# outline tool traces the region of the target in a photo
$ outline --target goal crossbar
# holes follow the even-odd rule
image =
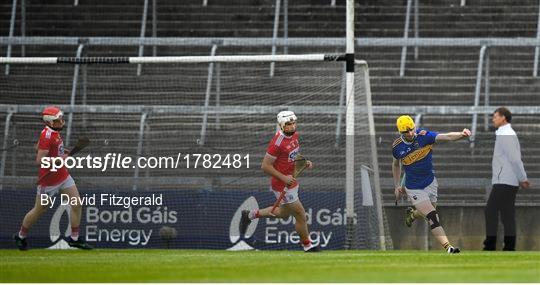
[[[180,63],[223,63],[254,62],[310,62],[333,61],[346,61],[345,54],[301,54],[297,55],[232,55],[210,56],[164,56],[154,57],[150,56],[136,57],[0,57],[0,64],[123,64],[147,64]]]

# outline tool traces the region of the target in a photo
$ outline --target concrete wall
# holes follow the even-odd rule
[[[452,244],[457,246],[465,250],[481,250],[483,246],[483,242],[485,234],[484,207],[472,206],[463,207],[449,206],[439,206],[438,210],[441,222]],[[405,207],[386,207],[385,210],[394,247],[394,249],[425,249],[427,241],[428,249],[440,250],[441,248],[430,232],[426,240],[427,223],[420,220],[415,221],[412,227],[408,228],[404,223],[405,213]],[[517,241],[516,250],[540,250],[540,207],[524,206],[516,207]],[[499,232],[497,244],[497,249],[502,250],[503,232],[502,224],[499,224]]]

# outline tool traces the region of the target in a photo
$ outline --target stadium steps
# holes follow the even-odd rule
[[[507,3],[484,0],[473,2],[462,8],[456,1],[439,1],[435,3],[420,3],[420,36],[427,37],[535,37],[538,3],[532,0]],[[203,7],[200,2],[167,0],[158,2],[158,35],[166,37],[249,37],[272,36],[274,1],[269,0],[253,1],[233,1],[226,4],[210,2],[207,7]],[[142,3],[129,1],[100,1],[89,3],[81,2],[76,8],[71,1],[57,0],[53,1],[33,1],[27,4],[27,35],[75,36],[138,36],[140,32],[140,21],[142,14]],[[294,37],[342,37],[345,33],[345,12],[344,1],[338,1],[337,6],[332,8],[327,2],[295,1],[289,4],[289,36]],[[358,37],[401,37],[403,33],[403,25],[405,17],[405,1],[369,1],[356,4],[356,33]],[[7,34],[11,8],[11,2],[3,2],[0,6],[0,33]]]
[[[368,60],[371,70],[373,99],[375,105],[473,105],[479,48],[419,47],[419,59],[414,61],[410,47],[405,78],[398,77],[401,48],[362,47],[357,49],[357,57]],[[459,0],[420,3],[420,37],[497,37],[536,36],[537,1],[512,1],[486,0],[470,1],[466,7],[459,7]],[[214,36],[267,37],[271,35],[273,20],[273,0],[255,1],[232,0],[226,5],[210,2],[209,7],[200,7],[200,1],[188,0],[180,4],[175,1],[160,1],[158,7],[158,36]],[[112,2],[103,0],[72,7],[72,1],[56,1],[28,4],[28,35],[97,36],[139,36],[142,3],[123,0]],[[491,105],[538,105],[539,81],[531,77],[534,50],[530,48],[491,48]],[[139,79],[140,88],[118,88],[111,92],[99,87],[103,83],[96,80],[89,85],[88,104],[114,104],[120,102],[127,104],[202,104],[207,67],[195,68],[166,77],[150,66],[143,66],[143,75],[165,78],[169,83],[181,77],[200,82],[197,92],[175,91],[189,85],[159,85],[161,92],[156,92],[143,86],[152,86],[152,79]],[[17,90],[15,102],[19,104],[67,104],[70,97],[72,69],[64,67],[65,71],[51,72],[12,67],[13,72],[8,81],[0,80],[0,84],[11,83],[9,90]],[[303,0],[290,3],[289,36],[308,37],[344,36],[344,2],[340,0],[335,8],[315,0]],[[479,143],[472,154],[466,142],[439,144],[435,151],[435,167],[439,177],[489,178],[492,146]],[[201,115],[173,119],[149,117],[149,137],[145,139],[145,151],[165,153],[179,149],[194,150],[199,136]],[[402,36],[406,1],[382,0],[357,3],[357,37]],[[111,148],[117,145],[119,151],[135,154],[140,115],[134,114],[125,119],[110,116],[93,116],[84,127],[76,123],[74,131],[85,130],[94,134],[97,142],[111,137]],[[525,165],[530,177],[540,177],[535,161],[540,156],[532,135],[537,134],[540,123],[536,118],[516,116],[514,126],[521,138]],[[9,157],[8,161],[25,161],[24,167],[14,169],[18,174],[34,176],[33,155],[19,156],[26,152],[31,153],[31,143],[41,125],[26,117],[16,128],[23,141],[16,157]],[[382,177],[389,180],[391,155],[386,151],[395,137],[394,116],[376,116]],[[320,168],[338,177],[343,177],[343,158],[338,151],[329,153],[326,147],[310,148]],[[429,116],[424,117],[424,126],[436,130],[452,131],[470,125],[471,116]],[[210,125],[206,144],[217,149],[235,144],[231,138],[240,121],[223,122],[221,131]],[[137,55],[137,47],[89,47],[88,56]],[[28,55],[74,55],[76,47],[47,47],[26,47]],[[159,55],[208,55],[210,47],[177,48],[158,47]],[[218,49],[218,54],[252,54],[269,53],[271,48],[230,47]],[[262,134],[244,150],[257,154],[253,161],[262,159],[261,151],[269,137]],[[7,34],[11,3],[0,3],[0,32]],[[342,52],[342,48],[307,48],[289,48],[289,53]],[[311,99],[310,104],[337,104],[336,94],[325,94]],[[250,122],[251,129],[272,129],[273,116]],[[306,144],[312,141],[311,134],[321,134],[320,126],[303,125]],[[232,100],[226,104],[250,104],[244,96],[224,92],[224,96]],[[455,196],[469,194],[481,200],[485,189],[464,189]],[[268,104],[280,104],[281,97],[261,92]],[[333,143],[334,119],[324,129],[330,133],[322,140]],[[257,168],[242,174],[260,178],[260,172]],[[128,67],[118,75],[133,75],[135,67]],[[14,103],[13,97],[0,96],[0,103]],[[4,131],[5,114],[0,114],[0,130]],[[181,175],[208,175],[203,172],[185,172]],[[451,195],[441,184],[441,196]],[[272,90],[270,81],[260,89]],[[144,54],[151,54],[151,48],[147,47]],[[20,52],[18,47],[14,49],[15,56]],[[483,116],[479,116],[479,123],[483,123]],[[179,175],[175,171],[165,175]],[[161,173],[150,171],[150,176]],[[492,135],[491,131],[480,134]],[[6,171],[13,168],[7,164]],[[0,51],[5,55],[5,46]]]
[[[411,76],[410,77],[400,78],[396,78],[398,77],[388,79],[380,77],[373,77],[372,83],[374,87],[373,86],[373,91],[374,99],[376,104],[384,104],[387,102],[380,100],[381,92],[377,91],[375,86],[383,86],[389,82],[393,85],[397,85],[396,81],[397,82],[410,80],[410,82],[402,84],[404,86],[398,86],[397,90],[408,88],[412,89],[411,90],[410,96],[405,93],[400,93],[394,90],[390,90],[388,94],[393,94],[397,104],[412,104],[409,102],[403,102],[403,99],[395,98],[399,95],[404,97],[409,96],[413,98],[417,98],[418,94],[414,91],[418,91],[422,85],[418,84],[419,79]],[[110,92],[104,90],[103,95],[104,101],[94,99],[90,99],[89,102],[94,103],[109,103],[118,102],[119,98],[118,96],[111,96]],[[71,71],[68,70],[65,74],[68,85],[62,89],[66,91],[65,94],[60,96],[67,102],[69,96],[71,77]],[[473,96],[473,92],[466,92],[464,95],[464,99],[460,102],[454,102],[459,105],[466,104],[472,104]],[[436,104],[443,104],[447,101],[443,101],[447,96],[444,94],[438,94],[439,98],[437,101],[433,101],[433,97],[429,97],[431,98],[421,103],[425,104],[430,101],[434,102]],[[193,133],[190,139],[191,145],[196,139],[198,134],[199,128],[199,123],[196,122],[192,124],[194,128]],[[130,94],[131,96],[129,100],[131,104],[139,103],[136,98],[142,98],[148,95],[150,93],[139,93],[138,96],[133,96],[133,94]],[[206,76],[206,66],[199,68],[199,73],[201,74],[199,79],[203,81]],[[251,101],[241,101],[240,97],[235,97],[231,103],[240,104],[249,104]],[[27,72],[36,72],[32,75],[37,76],[37,75],[42,76],[49,74],[49,72],[39,71],[36,69],[31,71],[24,71]],[[196,105],[202,105],[203,93],[201,92],[193,103]],[[519,82],[523,85],[526,85],[520,82],[527,82],[534,81],[534,79],[530,79],[524,78],[523,81],[519,81],[511,77],[509,81],[515,82]],[[134,125],[132,130],[135,134],[138,130],[138,120],[139,119],[135,118],[133,123]],[[458,78],[454,85],[458,85],[460,79],[464,82],[475,80],[468,78],[462,76],[463,80]],[[144,66],[143,72],[150,74],[153,72],[153,68]],[[123,75],[133,75],[134,71],[134,68],[130,68],[129,70],[124,71]],[[433,78],[429,77],[425,77],[421,79],[427,83],[433,83]],[[434,85],[441,84],[448,81],[448,77],[446,80],[442,79]],[[448,172],[448,175],[460,177],[459,173],[455,173]],[[474,89],[474,84],[470,84],[466,87],[472,90]],[[165,102],[165,98],[161,97],[158,99],[160,103]],[[465,121],[465,126],[469,124],[469,120],[470,116],[465,116],[468,117]],[[182,101],[184,104],[188,102],[184,96],[182,96]],[[454,97],[449,99],[445,99],[451,104],[454,100]],[[378,123],[377,127],[378,133],[381,133],[381,127]],[[489,166],[489,158],[485,159],[485,164]],[[334,96],[331,103],[335,104],[337,100]],[[472,173],[477,167],[472,167],[471,172],[467,171],[466,173]],[[533,122],[532,124],[528,124],[530,128],[536,126]],[[393,126],[393,120],[396,118],[392,118],[390,121],[390,125]],[[27,82],[29,78],[23,78],[22,82]],[[95,86],[99,86],[102,82],[97,81]],[[151,104],[153,101],[146,99],[145,103],[146,102]],[[489,167],[487,167],[484,173],[489,173]],[[18,72],[13,72],[11,80]],[[51,78],[46,78],[45,82],[50,82]],[[174,97],[178,97],[178,94],[170,94]],[[465,153],[462,157],[467,158],[468,154]],[[196,74],[198,72],[196,70],[190,70],[191,73],[195,71]],[[417,84],[416,88],[412,88],[413,84]],[[39,83],[33,89],[39,88]],[[434,86],[426,85],[428,89]],[[219,134],[215,136],[220,139],[221,137]],[[505,78],[501,76],[500,80],[504,80]],[[57,84],[51,84],[51,88],[56,85]],[[174,76],[168,79],[169,80],[174,79]],[[390,134],[392,134],[394,130],[390,130]],[[494,88],[494,84],[492,87],[492,94]],[[279,100],[275,100],[273,101],[279,103]],[[457,122],[453,121],[450,123],[454,124]],[[512,91],[512,87],[510,87],[509,91]],[[58,88],[55,88],[55,93],[56,93]],[[433,94],[437,94],[436,89]],[[187,127],[184,123],[183,128]],[[47,97],[47,100],[50,100],[50,97]],[[272,100],[267,102],[271,104]],[[505,87],[505,85],[502,85],[501,88]],[[213,139],[209,139],[210,143]],[[18,100],[24,101],[20,98]],[[446,175],[444,171],[442,174]],[[157,70],[156,73],[160,73]],[[209,135],[210,138],[213,135]],[[442,150],[438,150],[439,153]],[[158,93],[155,94],[157,97]],[[390,137],[390,142],[392,139]]]
[[[210,125],[208,129],[207,148],[199,148],[196,143],[200,129],[200,115],[192,116],[150,116],[148,121],[149,129],[144,142],[144,154],[159,155],[170,155],[179,151],[189,153],[212,150],[217,153],[234,151],[234,148],[221,148],[225,146],[232,146],[236,141],[233,136],[238,133],[238,120],[231,122],[224,119],[221,130],[216,130]],[[76,113],[73,138],[86,133],[91,133],[94,144],[98,144],[105,139],[109,140],[109,146],[101,149],[93,145],[93,154],[104,154],[108,152],[119,152],[135,156],[140,115],[136,114],[119,116],[114,114],[89,117],[86,125],[81,124],[82,115]],[[468,144],[464,142],[438,144],[434,154],[434,164],[439,178],[489,178],[491,174],[490,164],[491,160],[491,149],[478,151],[485,152],[480,155],[471,156]],[[217,176],[234,178],[240,175],[253,179],[262,179],[258,165],[262,159],[261,149],[264,149],[272,132],[259,133],[252,139],[248,139],[247,146],[243,145],[241,152],[252,154],[252,169],[239,171],[224,170],[211,174],[203,170],[196,171],[183,169],[177,170],[157,170],[141,171],[141,176],[190,176],[213,178]],[[34,170],[32,149],[36,134],[41,127],[38,116],[21,116],[15,115],[17,137],[22,141],[15,157],[9,154],[6,175],[12,174],[10,162],[17,161],[16,175],[25,176],[34,176]],[[311,136],[316,132],[317,126],[309,126],[309,118],[303,118],[307,122],[301,125],[305,136],[304,149],[317,164],[318,173],[306,174],[306,180],[318,178],[321,174],[342,177],[344,172],[343,159],[343,148],[329,152],[327,146],[323,147],[310,144]],[[387,129],[379,133],[387,139],[378,140],[384,142],[379,147],[381,175],[383,179],[391,178],[389,152],[385,151],[395,136],[392,132],[393,116],[377,116],[377,129]],[[454,130],[457,123],[466,124],[470,121],[460,116],[454,116],[449,120],[443,116],[425,116],[424,125],[435,130]],[[132,177],[133,172],[109,170],[104,174],[90,170],[72,170],[77,177],[101,177],[105,179],[111,177]],[[524,151],[525,166],[530,177],[540,176],[540,169],[535,163],[535,156],[539,157],[538,149]],[[272,116],[256,117],[252,126],[253,130],[270,129],[274,127],[273,123],[268,123]],[[330,146],[333,142],[334,136],[329,125],[327,134],[323,136],[317,135],[317,141],[327,141]],[[483,197],[484,189],[468,189],[467,194]],[[461,196],[454,193],[444,198],[451,202]],[[87,178],[83,178],[86,184],[92,184]],[[517,123],[515,128],[519,130],[521,124]],[[519,123],[520,119],[518,115],[515,120]],[[170,137],[178,138],[171,141]],[[386,193],[391,189],[384,189]],[[526,120],[535,118],[522,118]]]

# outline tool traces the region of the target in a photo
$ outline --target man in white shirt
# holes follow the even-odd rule
[[[512,114],[506,107],[499,107],[493,114],[492,123],[497,130],[492,165],[492,189],[485,210],[486,232],[486,238],[484,242],[484,250],[495,250],[496,246],[499,211],[504,229],[504,246],[503,250],[511,251],[515,250],[516,239],[515,212],[515,200],[517,192],[520,186],[525,189],[529,188],[530,186],[521,158],[521,151],[519,141],[515,132],[511,126]]]

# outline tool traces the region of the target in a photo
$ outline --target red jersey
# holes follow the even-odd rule
[[[299,152],[299,148],[300,148],[298,140],[299,137],[297,131],[291,136],[286,136],[280,129],[272,139],[269,144],[267,150],[267,154],[275,158],[273,166],[277,171],[285,175],[292,175],[294,172],[295,165],[294,161]],[[286,188],[286,184],[280,180],[272,176],[271,179],[271,186],[273,190],[281,192]],[[296,182],[288,188],[295,188],[299,184]]]
[[[54,130],[47,126],[41,132],[38,144],[38,149],[43,150],[49,150],[48,157],[61,157],[64,153],[64,148],[63,141],[61,137],[59,132]],[[65,180],[69,175],[68,169],[64,166],[55,172],[53,172],[46,168],[41,168],[40,165],[38,180],[39,178],[38,184],[41,186],[54,186],[59,184]]]

